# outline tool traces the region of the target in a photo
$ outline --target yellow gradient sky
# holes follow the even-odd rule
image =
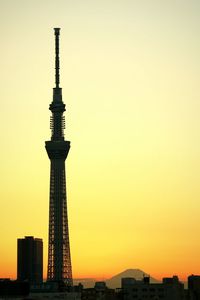
[[[52,89],[54,85],[54,40],[53,27],[61,27],[61,85],[63,89],[63,98],[67,106],[66,121],[66,138],[71,141],[71,148],[67,161],[68,206],[72,260],[74,277],[90,277],[107,278],[128,268],[139,268],[157,278],[178,274],[182,280],[190,273],[200,273],[200,90],[200,0],[195,0],[41,0],[0,0],[0,34],[1,40],[0,71],[0,133],[1,137],[0,194],[0,277],[16,277],[16,239],[29,234],[44,239],[44,273],[46,277],[48,224],[49,162],[43,143],[50,138],[48,106],[52,99]]]

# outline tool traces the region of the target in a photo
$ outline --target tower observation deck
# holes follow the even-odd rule
[[[59,85],[60,83],[60,77],[59,72],[60,68],[59,55],[59,42],[60,28],[54,28],[55,38],[55,87],[53,90],[53,100],[49,107],[49,109],[52,113],[50,121],[51,135],[51,140],[45,142],[45,147],[51,164],[50,173],[50,191],[49,214],[49,233],[48,256],[48,260],[47,281],[62,281],[69,287],[73,285],[72,276],[72,272],[70,252],[69,235],[68,225],[67,208],[66,182],[65,173],[65,163],[70,147],[70,142],[65,140],[64,135],[65,122],[63,114],[65,110],[65,105],[62,100],[62,90]]]

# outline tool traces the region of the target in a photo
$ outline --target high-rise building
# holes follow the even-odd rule
[[[53,100],[49,107],[49,108],[52,113],[50,124],[51,132],[51,140],[46,142],[46,149],[51,163],[50,180],[50,192],[49,215],[49,235],[48,258],[48,262],[47,281],[63,281],[68,287],[72,286],[72,273],[70,253],[69,235],[68,226],[66,195],[65,161],[67,157],[70,147],[70,142],[64,139],[64,133],[65,123],[63,114],[65,110],[65,105],[62,100],[62,90],[59,85],[60,81],[59,71],[60,67],[59,58],[59,39],[60,29],[55,27],[55,87],[53,90]]]
[[[26,236],[25,238],[19,239],[17,241],[17,279],[21,281],[27,280],[32,284],[37,284],[42,283],[43,279],[43,244],[42,239],[35,238],[31,236]]]

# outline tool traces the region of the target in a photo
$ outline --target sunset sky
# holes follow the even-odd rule
[[[60,45],[61,49],[61,86],[63,90],[63,99],[67,106],[65,135],[72,145],[66,162],[67,176],[68,209],[73,277],[83,277],[108,278],[128,268],[140,268],[158,279],[175,274],[184,279],[190,274],[200,274],[200,46],[200,0],[50,0],[0,0],[0,34],[1,40],[0,71],[0,115],[1,155],[0,174],[1,178],[0,203],[0,277],[16,278],[16,263],[17,239],[29,235],[44,239],[44,277],[46,277],[47,259],[50,162],[45,151],[45,140],[50,140],[50,112],[48,108],[51,101],[54,84],[54,27],[61,27]]]

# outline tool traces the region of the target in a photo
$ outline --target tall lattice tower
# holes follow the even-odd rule
[[[56,86],[53,90],[53,100],[49,107],[52,114],[50,122],[51,134],[51,140],[46,142],[45,145],[51,163],[50,180],[50,194],[49,217],[49,235],[48,258],[48,268],[47,281],[63,281],[68,287],[72,286],[72,273],[70,253],[69,235],[68,226],[66,195],[65,161],[67,157],[70,147],[70,142],[64,140],[64,133],[65,123],[63,114],[65,110],[65,105],[62,100],[62,90],[59,86],[59,43],[60,28],[54,28],[55,34],[55,82]]]

